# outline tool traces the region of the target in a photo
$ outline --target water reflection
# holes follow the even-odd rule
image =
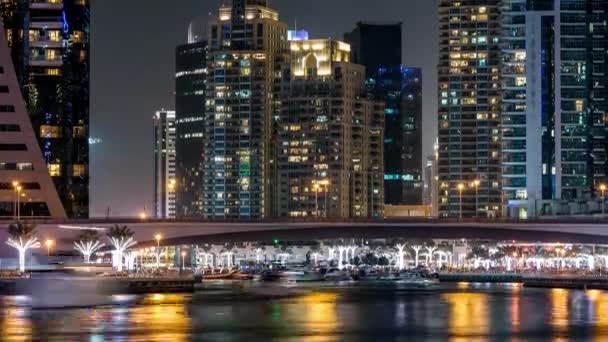
[[[569,290],[565,289],[551,289],[550,295],[551,305],[551,317],[550,324],[554,327],[556,332],[561,333],[565,331],[568,326],[569,311],[568,310],[568,302]]]
[[[32,333],[32,324],[28,314],[27,309],[16,307],[6,307],[3,305],[1,312],[1,324],[0,324],[2,335],[1,341],[30,341]]]
[[[15,298],[0,297],[0,341],[50,340],[55,341],[178,341],[201,340],[302,341],[351,340],[391,340],[397,335],[413,341],[438,340],[468,341],[481,340],[555,340],[608,340],[608,291],[548,290],[523,288],[519,285],[504,285],[454,284],[431,289],[402,289],[358,286],[354,287],[320,287],[300,288],[287,296],[267,296],[229,288],[215,296],[205,293],[192,296],[164,294],[116,298],[120,305],[92,308],[53,310],[33,310],[18,306]]]
[[[457,293],[447,293],[442,296],[449,306],[448,327],[448,334],[453,337],[453,341],[470,341],[470,337],[481,336],[487,336],[489,332],[488,321],[489,314],[488,309],[488,295],[483,293],[469,293],[461,292]]]

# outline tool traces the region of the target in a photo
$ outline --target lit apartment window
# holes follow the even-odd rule
[[[52,61],[57,60],[59,59],[59,54],[57,50],[53,49],[47,49],[45,50],[46,60]]]
[[[86,137],[86,130],[84,126],[74,126],[73,129],[73,137],[76,138],[82,138]]]
[[[45,138],[57,138],[61,137],[61,129],[59,126],[45,125],[41,125],[40,128],[40,137]]]
[[[58,42],[62,40],[62,36],[60,31],[58,30],[48,30],[47,33],[49,40],[54,42]]]
[[[580,99],[578,99],[577,101],[576,99],[575,106],[576,108],[574,109],[578,112],[584,111],[583,110],[584,101]]]
[[[60,74],[60,69],[58,68],[47,68],[46,71],[46,75],[53,76],[59,76]]]
[[[61,176],[61,165],[59,164],[48,164],[49,173],[51,177],[57,177]]]
[[[82,177],[86,176],[86,166],[83,164],[74,164],[73,167],[73,177]]]
[[[82,43],[84,40],[84,33],[81,31],[74,31],[73,34],[73,42],[76,43]]]

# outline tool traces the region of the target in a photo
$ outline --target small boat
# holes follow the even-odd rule
[[[348,272],[344,270],[340,270],[336,268],[332,268],[327,271],[324,276],[324,279],[328,281],[343,281],[352,280],[351,276]]]
[[[250,280],[254,279],[254,278],[253,274],[242,272],[236,272],[232,274],[231,275],[230,279],[239,280]]]
[[[294,271],[296,282],[307,282],[322,281],[325,279],[323,274],[317,271],[311,270],[304,270],[302,271]]]
[[[359,275],[358,273],[357,280],[367,281],[376,280],[380,279],[380,274],[377,270],[372,268],[367,268],[369,269],[364,269],[360,270]]]
[[[273,270],[269,271],[263,272],[261,278],[264,281],[271,282],[296,283],[296,272],[284,270]]]
[[[233,279],[233,276],[238,272],[236,271],[230,271],[232,272],[222,273],[211,273],[201,274],[200,277],[201,277],[203,281],[208,280],[216,280]]]
[[[399,280],[395,280],[400,284],[410,285],[425,286],[432,285],[438,283],[438,279],[427,276],[427,275],[416,272],[404,271],[398,273]]]

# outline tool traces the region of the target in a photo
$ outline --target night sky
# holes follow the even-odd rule
[[[91,100],[91,135],[103,139],[102,143],[91,147],[91,217],[105,216],[106,207],[111,206],[112,216],[135,216],[146,206],[151,213],[153,191],[152,132],[152,115],[158,108],[174,109],[174,46],[186,42],[188,25],[191,19],[216,11],[222,0],[93,0],[92,5]],[[270,6],[280,11],[280,18],[292,27],[297,18],[297,28],[309,30],[311,38],[332,37],[342,39],[342,34],[354,28],[357,21],[403,21],[404,43],[404,65],[423,67],[424,97],[423,126],[424,143],[423,156],[431,154],[436,132],[436,103],[437,23],[436,12],[437,0],[271,0]]]

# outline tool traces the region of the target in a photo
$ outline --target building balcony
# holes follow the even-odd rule
[[[58,58],[48,59],[43,56],[44,57],[34,57],[30,58],[29,64],[30,66],[45,67],[59,67],[63,65],[63,61],[60,57]]]
[[[62,45],[62,41],[52,40],[48,38],[50,37],[39,37],[35,40],[30,40],[30,45],[31,47],[35,47],[48,48],[46,47],[53,48],[60,48]]]
[[[63,7],[63,0],[32,0],[30,6],[31,9],[44,9],[57,10],[61,10]]]

